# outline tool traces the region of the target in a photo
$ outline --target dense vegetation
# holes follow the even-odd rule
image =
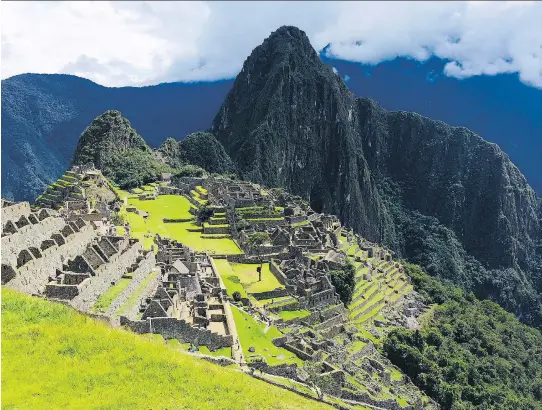
[[[412,279],[415,289],[423,295],[428,303],[439,304],[431,307],[421,330],[413,331],[402,329],[393,330],[388,336],[383,346],[390,360],[404,371],[419,387],[423,389],[445,409],[457,410],[462,409],[529,410],[542,409],[542,336],[539,331],[520,323],[517,318],[490,300],[480,301],[453,285],[444,284],[428,275],[417,266],[407,264],[406,269]]]
[[[347,306],[351,302],[353,293],[355,288],[355,266],[351,263],[347,263],[340,269],[333,270],[329,272],[332,284],[334,285],[339,296],[344,305]]]
[[[392,227],[385,235],[386,239],[385,243],[411,262],[422,266],[430,275],[455,284],[468,292],[471,291],[480,299],[490,298],[498,303],[508,311],[517,315],[526,323],[535,327],[542,327],[542,261],[531,261],[531,276],[526,280],[525,274],[519,267],[487,269],[476,259],[467,253],[454,231],[444,226],[437,218],[424,215],[419,212],[407,209],[397,192],[399,188],[395,185],[388,183],[383,185],[384,203],[393,222]]]
[[[321,409],[330,407],[266,383],[239,372],[196,359],[176,350],[174,344],[148,340],[138,335],[111,327],[82,315],[64,305],[35,298],[2,288],[2,408],[35,409],[82,408],[109,409],[273,409]],[[270,347],[276,349],[269,341]]]
[[[120,187],[124,189],[135,188],[159,180],[161,173],[170,172],[174,172],[174,170],[165,164],[154,159],[153,157],[138,149],[130,148],[119,152],[114,153],[108,159],[103,168],[103,173]]]
[[[195,165],[200,167],[211,173],[227,173],[234,172],[235,168],[233,163],[221,144],[216,139],[213,134],[206,132],[196,132],[177,142],[172,138],[168,138],[162,145],[159,150],[166,163],[177,169],[187,164]]]

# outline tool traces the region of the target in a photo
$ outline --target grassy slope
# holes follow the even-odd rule
[[[2,408],[35,409],[81,408],[96,409],[292,409],[329,408],[322,404],[308,400],[287,391],[256,380],[247,375],[193,358],[168,347],[160,341],[152,341],[120,329],[115,329],[86,317],[65,306],[22,295],[8,289],[2,289]]]
[[[215,259],[215,264],[222,279],[226,288],[228,294],[231,298],[235,291],[239,291],[242,297],[247,297],[246,292],[238,277],[234,272],[229,262],[225,259]]]

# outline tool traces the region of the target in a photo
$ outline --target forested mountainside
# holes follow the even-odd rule
[[[2,197],[10,199],[33,201],[50,183],[60,177],[70,162],[79,137],[86,127],[94,118],[108,110],[119,110],[129,117],[135,126],[145,137],[151,147],[157,147],[168,137],[182,138],[188,134],[208,127],[231,85],[231,80],[211,83],[175,83],[144,87],[106,88],[82,78],[70,75],[23,74],[2,80]]]
[[[521,173],[501,149],[464,128],[454,127],[407,112],[388,112],[372,100],[356,98],[347,88],[342,79],[321,62],[304,32],[294,27],[281,27],[252,52],[213,122],[212,131],[223,145],[245,178],[270,186],[281,186],[308,199],[316,211],[338,214],[345,224],[370,239],[384,243],[407,258],[420,261],[433,275],[452,280],[481,295],[493,298],[531,324],[542,324],[541,292],[542,288],[540,201]]]
[[[421,388],[439,403],[444,410],[480,408],[489,409],[531,410],[542,409],[542,336],[539,331],[520,323],[513,315],[503,311],[498,305],[488,300],[481,301],[452,285],[443,284],[428,275],[415,265],[407,265],[406,269],[415,287],[433,307],[426,315],[422,329],[416,331],[398,328],[390,332],[384,344],[384,349],[389,358],[405,372]]]
[[[196,165],[210,172],[223,173],[235,172],[235,166],[222,145],[218,142],[213,134],[206,132],[197,132],[189,135],[179,142],[172,138],[169,138],[159,147],[158,152],[167,164],[176,168],[180,168],[188,164]]]

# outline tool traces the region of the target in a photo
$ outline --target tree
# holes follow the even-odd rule
[[[335,288],[340,298],[344,305],[348,305],[351,301],[355,286],[355,267],[350,263],[346,263],[341,269],[329,271],[331,281]]]
[[[233,300],[237,302],[241,301],[242,297],[241,293],[238,291],[234,291],[236,292],[233,292],[232,296]]]
[[[111,221],[117,226],[123,225],[124,221],[122,215],[121,215],[117,212],[113,212],[111,217]]]
[[[203,223],[208,221],[209,219],[213,214],[213,209],[205,205],[199,208],[197,212],[197,216],[198,222]]]
[[[254,252],[260,257],[260,266],[258,270],[259,277],[259,281],[261,281],[261,273],[263,262],[261,258],[261,253],[262,247],[265,243],[269,243],[271,240],[267,232],[256,232],[251,234],[247,240],[247,245],[251,253]]]

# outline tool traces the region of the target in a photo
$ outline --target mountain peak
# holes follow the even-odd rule
[[[255,48],[245,62],[242,70],[241,75],[249,71],[259,74],[266,74],[271,71],[273,67],[287,65],[293,70],[310,65],[314,65],[319,68],[324,66],[317,54],[305,32],[294,26],[282,26],[273,32],[264,40],[262,44]]]
[[[133,129],[128,119],[122,116],[121,112],[114,110],[109,110],[95,118],[82,134],[79,140],[73,159],[73,165],[79,165],[89,163],[93,163],[100,169],[104,167],[111,154],[119,150],[131,148],[136,148],[141,150],[151,152],[149,148],[142,137]]]
[[[305,42],[311,44],[305,32],[302,30],[294,26],[285,26],[280,27],[272,33],[266,40],[271,41],[298,41]]]

